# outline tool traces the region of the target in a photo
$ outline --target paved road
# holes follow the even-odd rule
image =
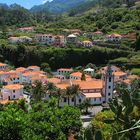
[[[90,113],[91,111],[91,115],[82,115],[81,118],[83,122],[83,127],[86,128],[89,126],[90,122],[93,117],[94,116],[99,112],[101,112],[103,108],[102,106],[95,106],[93,107],[88,109],[89,111]]]

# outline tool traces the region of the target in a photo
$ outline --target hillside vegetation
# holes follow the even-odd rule
[[[85,65],[90,62],[94,63],[98,65],[110,63],[125,65],[128,67],[139,67],[139,63],[140,53],[139,54],[140,46],[140,37],[139,33],[140,29],[140,8],[135,9],[123,7],[121,5],[117,0],[113,2],[113,0],[106,0],[106,4],[102,1],[91,8],[87,5],[93,1],[88,1],[88,4],[83,8],[80,9],[78,13],[72,13],[73,8],[67,13],[60,15],[54,15],[44,12],[31,13],[31,12],[17,5],[13,5],[9,7],[5,5],[0,6],[0,24],[1,28],[0,39],[0,50],[1,54],[0,57],[0,61],[8,60],[12,65],[17,66],[40,65],[44,62],[49,63],[52,68],[55,69],[61,67],[75,67],[81,65]],[[63,29],[80,29],[84,32],[88,34],[98,30],[103,32],[105,34],[116,33],[125,34],[129,34],[133,33],[134,35],[133,40],[125,40],[121,43],[119,48],[113,47],[110,49],[105,47],[101,47],[95,46],[90,49],[84,48],[76,48],[76,46],[67,44],[65,48],[54,48],[51,46],[47,46],[33,43],[13,44],[8,43],[8,38],[11,34],[16,36],[25,35],[31,37],[33,37],[35,33],[48,33],[68,35],[63,33]],[[35,26],[35,32],[31,33],[21,33],[15,31],[19,27],[24,27],[26,26]],[[110,1],[112,3],[112,7],[117,7],[115,8],[106,8],[109,6],[105,5]],[[87,10],[85,9],[90,8]]]
[[[140,11],[139,9],[135,10],[130,10],[126,8],[116,8],[114,9],[101,9],[98,11],[87,12],[81,16],[71,17],[66,16],[68,17],[63,16],[60,20],[56,22],[50,23],[48,27],[57,28],[77,28],[81,29],[85,31],[93,31],[100,30],[105,33],[112,32],[124,33],[135,32],[140,30]]]

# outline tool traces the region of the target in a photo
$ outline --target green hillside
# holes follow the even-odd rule
[[[84,31],[93,31],[100,30],[105,33],[113,32],[124,33],[135,32],[140,30],[140,10],[138,9],[130,10],[126,8],[118,8],[112,9],[114,8],[109,9],[105,8],[100,9],[98,8],[94,8],[91,10],[87,11],[81,15],[72,17],[74,16],[65,15],[61,17],[61,19],[56,22],[50,23],[48,27],[53,28],[78,28]]]

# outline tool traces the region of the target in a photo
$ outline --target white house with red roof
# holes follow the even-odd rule
[[[95,31],[97,32],[93,32],[93,36],[103,36],[104,35],[103,32],[99,31]]]
[[[24,32],[34,32],[34,27],[20,27],[22,28],[18,28],[17,31]]]
[[[106,41],[113,42],[120,42],[122,40],[123,36],[119,34],[115,33],[111,34],[106,36]]]
[[[57,47],[62,46],[64,46],[66,42],[65,37],[62,35],[58,35],[54,36],[55,40],[54,38],[54,44],[53,45]]]
[[[41,43],[49,45],[54,45],[55,40],[55,36],[54,36],[50,34],[36,34],[35,37],[35,41]]]
[[[93,45],[92,41],[86,40],[84,41],[82,41],[82,45],[85,47],[92,47]]]
[[[32,42],[32,38],[31,38],[27,36],[21,36],[19,37],[9,37],[8,39],[10,43],[19,43]]]
[[[82,72],[81,72],[77,71],[79,72],[74,72],[70,74],[70,80],[81,80],[82,74]],[[86,74],[85,75],[86,80],[92,79],[91,78],[91,76]]]
[[[23,97],[23,85],[17,84],[10,84],[12,85],[7,85],[2,87],[1,91],[2,95],[2,99],[4,100],[8,100],[6,99],[11,100],[16,100],[20,98],[22,95]]]

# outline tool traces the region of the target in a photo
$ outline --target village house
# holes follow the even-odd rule
[[[23,28],[18,28],[17,31],[24,32],[34,32],[34,27],[21,27]]]
[[[14,70],[6,71],[0,71],[0,82],[4,84],[4,85],[17,84],[28,83],[32,83],[36,80],[43,80],[47,77],[46,76],[45,72],[41,71],[40,72],[40,67],[36,66],[29,66],[28,68],[20,67]]]
[[[55,35],[54,46],[64,46],[66,42],[65,39],[66,38],[62,35],[57,35],[56,37]]]
[[[67,43],[77,43],[77,36],[73,34],[71,34],[67,36]]]
[[[127,78],[128,74],[126,72],[120,71],[115,71],[117,72],[113,72],[115,81],[119,80],[123,80]]]
[[[25,36],[21,36],[19,37],[12,37],[8,38],[9,42],[12,43],[19,43],[32,42],[32,38]]]
[[[60,79],[61,81],[66,80],[66,76],[62,75],[56,75],[53,77]]]
[[[0,71],[7,69],[8,65],[4,63],[0,63]]]
[[[88,74],[92,76],[94,75],[94,72],[95,70],[91,68],[86,68],[88,69],[84,69],[84,73]]]
[[[114,34],[116,33],[108,35],[106,37],[106,41],[111,42],[120,42],[122,39],[122,35],[118,34]]]
[[[26,68],[28,69],[26,70],[33,71],[40,71],[40,67],[38,66],[30,66]]]
[[[85,47],[92,47],[93,45],[92,41],[86,40],[84,42],[83,40],[81,44]]]
[[[55,40],[55,37],[53,35],[49,34],[36,34],[35,37],[35,41],[41,43],[49,45],[53,45]]]
[[[126,85],[128,89],[131,89],[131,84],[133,80],[140,79],[140,76],[134,75],[129,75],[128,74],[127,79],[123,80],[121,80],[122,83]]]
[[[93,37],[100,37],[104,35],[103,32],[99,31],[97,31],[93,33]]]
[[[71,34],[75,34],[76,33],[81,34],[83,32],[79,29],[71,29],[69,30]]]
[[[111,68],[113,72],[121,71],[120,68],[114,65],[111,65]],[[106,70],[108,66],[104,66],[106,67],[102,67],[100,71],[102,72],[100,73],[104,73]]]
[[[78,72],[71,73],[70,76],[70,80],[81,80],[82,74],[82,73],[78,71]],[[91,80],[91,76],[86,74],[85,75],[85,79],[87,80]]]
[[[22,82],[22,75],[20,73],[16,74],[17,73],[7,76],[9,77],[4,78],[2,82],[4,86],[5,85],[16,84],[21,84]]]
[[[59,78],[58,78],[52,77],[54,78],[47,78],[47,82],[55,84],[55,85],[62,82]]]
[[[2,87],[1,91],[2,95],[2,99],[4,100],[8,100],[6,99],[11,100],[16,100],[20,98],[22,95],[23,97],[23,85],[17,84],[10,84],[12,85],[7,85]]]
[[[61,68],[57,70],[57,75],[65,75],[69,74],[73,72],[73,69],[71,68]]]
[[[36,81],[37,80],[41,81],[42,80],[45,78],[46,78],[46,76],[44,72],[40,71],[29,71],[22,74],[22,82],[25,83],[29,83],[30,84]]]

